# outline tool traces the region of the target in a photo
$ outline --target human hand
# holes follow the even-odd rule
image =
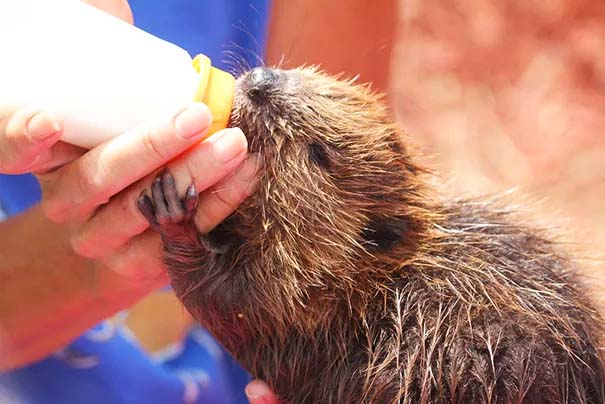
[[[204,104],[193,104],[175,117],[166,118],[153,125],[147,124],[108,141],[87,152],[77,159],[49,172],[37,175],[43,192],[42,208],[48,218],[55,222],[67,224],[72,228],[71,239],[72,246],[79,255],[99,261],[117,273],[136,278],[154,278],[165,273],[156,253],[160,251],[161,242],[157,233],[148,229],[148,223],[138,210],[136,202],[141,192],[151,184],[159,169],[167,164],[175,179],[177,189],[182,195],[191,183],[201,193],[195,221],[201,232],[209,231],[237,207],[253,190],[257,161],[253,155],[246,160],[247,142],[245,136],[238,128],[223,129],[200,143],[211,122],[210,112]]]
[[[254,380],[247,385],[245,392],[250,404],[279,404],[280,402],[278,398],[265,383],[259,380]]]
[[[54,169],[74,159],[83,154],[85,150],[63,142],[59,140],[62,133],[60,123],[49,114],[33,106],[26,106],[7,116],[0,116],[0,174],[18,174],[42,172]]]
[[[159,235],[147,230],[147,223],[136,207],[136,198],[151,182],[157,170],[169,162],[179,190],[183,192],[192,182],[202,194],[196,222],[201,231],[208,231],[225,218],[250,192],[257,164],[254,158],[249,159],[235,175],[228,177],[245,161],[247,144],[245,136],[237,129],[226,129],[199,143],[211,123],[210,111],[204,104],[194,104],[174,118],[170,117],[155,125],[147,124],[115,138],[89,151],[56,141],[61,135],[60,124],[49,115],[31,108],[22,109],[0,124],[0,172],[9,173],[35,172],[43,192],[42,207],[47,217],[56,222],[72,226],[71,242],[75,251],[82,256],[98,260],[120,274],[138,277],[156,276],[163,273],[159,260],[149,251],[158,251],[160,247]]]

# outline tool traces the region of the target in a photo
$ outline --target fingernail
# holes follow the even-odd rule
[[[223,130],[219,137],[214,140],[213,149],[216,159],[221,163],[225,164],[242,155],[247,149],[247,140],[240,128],[229,128]]]
[[[205,133],[209,127],[212,119],[211,113],[208,107],[202,103],[193,103],[175,117],[175,126],[177,134],[184,139],[190,139],[199,137]]]
[[[265,384],[253,381],[245,387],[245,391],[246,395],[249,400],[255,400],[254,403],[260,403],[265,402],[266,397],[273,393],[269,389]]]
[[[50,138],[55,136],[59,133],[61,129],[59,125],[48,113],[44,112],[38,112],[27,122],[25,130],[30,137],[38,141],[43,141]]]

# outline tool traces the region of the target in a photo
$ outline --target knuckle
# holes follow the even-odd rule
[[[66,210],[62,204],[57,203],[55,199],[45,199],[43,198],[40,204],[43,214],[50,220],[56,223],[64,223],[66,220],[66,216],[65,214]]]
[[[108,202],[109,198],[106,191],[107,183],[105,172],[101,164],[97,164],[96,170],[92,171],[88,170],[81,170],[77,173],[78,183],[78,188],[77,192],[72,193],[71,197],[73,205],[84,207],[95,206],[95,207]]]
[[[113,272],[126,278],[132,280],[143,280],[145,277],[144,271],[141,264],[127,253],[115,254],[108,258],[103,260],[104,265]]]
[[[120,275],[126,275],[130,273],[129,269],[131,268],[127,265],[125,265],[125,260],[123,256],[119,255],[112,255],[108,257],[101,260],[104,265],[110,270]]]
[[[161,135],[158,129],[150,129],[142,139],[142,143],[144,150],[144,152],[150,159],[163,161],[169,157],[166,149],[160,140],[161,139]]]
[[[80,191],[88,198],[90,194],[94,192],[103,187],[104,181],[102,170],[100,169],[94,172],[87,170],[79,170],[78,174]]]
[[[85,233],[74,236],[70,240],[70,244],[72,249],[76,254],[85,258],[92,259],[98,258],[98,250],[95,246],[95,243],[91,243],[89,236],[88,238]]]

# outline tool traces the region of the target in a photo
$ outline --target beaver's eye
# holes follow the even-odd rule
[[[319,95],[323,96],[322,97],[328,100],[332,101],[336,100],[340,100],[341,98],[341,97],[335,94],[331,93],[324,93]]]
[[[407,221],[401,218],[373,218],[365,227],[362,233],[362,238],[366,243],[366,245],[369,250],[380,251],[388,250],[397,244],[402,238],[407,228]]]
[[[325,147],[320,144],[316,143],[311,143],[309,146],[309,154],[310,158],[314,163],[323,168],[329,168],[331,164],[330,163],[330,159],[327,152]]]

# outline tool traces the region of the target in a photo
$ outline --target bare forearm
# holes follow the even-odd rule
[[[90,261],[75,255],[71,250],[65,228],[45,219],[40,209],[37,207],[0,225],[0,369],[17,367],[39,359],[68,343],[95,323],[128,306],[162,284],[163,279],[135,282],[124,278]]]

